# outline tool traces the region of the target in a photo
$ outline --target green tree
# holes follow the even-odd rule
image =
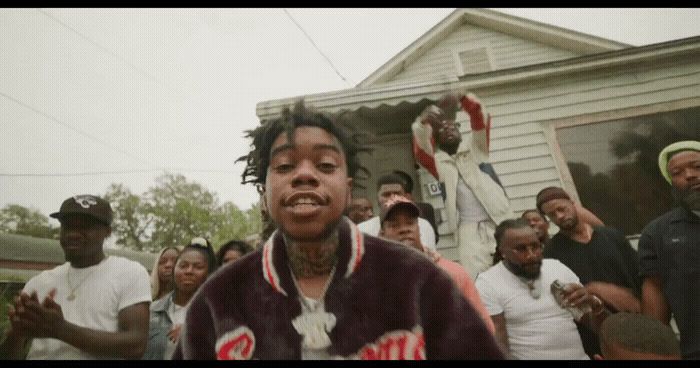
[[[242,211],[231,202],[219,203],[218,195],[197,183],[189,181],[182,175],[166,174],[156,178],[156,184],[140,196],[132,193],[128,188],[121,184],[111,184],[104,197],[109,200],[114,210],[114,221],[113,232],[117,238],[116,243],[123,247],[138,250],[155,252],[167,246],[179,246],[187,244],[193,237],[203,236],[209,239],[216,249],[231,239],[244,239],[251,234],[259,233],[262,226],[259,208],[255,206],[247,211]]]
[[[262,214],[259,202],[253,204],[250,209],[245,211],[248,225],[247,231],[245,235],[260,234],[262,233],[264,226]]]
[[[140,251],[150,248],[148,232],[149,225],[153,221],[153,217],[145,212],[144,203],[140,197],[132,193],[129,188],[121,184],[111,184],[104,196],[105,199],[110,202],[114,212],[113,227],[113,233],[116,238],[116,243],[122,247],[128,248]]]
[[[216,232],[211,240],[214,245],[217,249],[226,242],[233,239],[242,240],[251,232],[251,224],[248,217],[248,213],[240,210],[237,206],[230,202],[226,202],[217,210],[217,227]]]
[[[218,199],[216,194],[209,191],[198,183],[190,182],[182,175],[166,174],[156,179],[158,185],[149,189],[144,195],[146,199],[143,211],[153,217],[151,224],[151,241],[154,249],[159,249],[163,247],[185,245],[192,237],[203,236],[211,239],[218,229]]]
[[[0,210],[0,232],[12,233],[13,234],[24,235],[41,238],[45,238],[58,239],[59,228],[50,226],[48,217],[44,215],[38,210],[24,207],[20,205],[10,204]]]

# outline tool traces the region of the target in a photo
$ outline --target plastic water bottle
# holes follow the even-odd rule
[[[567,309],[571,314],[576,321],[578,321],[586,314],[592,312],[591,306],[587,304],[576,307],[568,306],[570,307],[565,307],[563,304],[565,284],[558,280],[555,280],[551,285],[551,291],[555,299],[560,306]]]

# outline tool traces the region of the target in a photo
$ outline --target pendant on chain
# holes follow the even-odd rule
[[[310,349],[323,349],[328,347],[332,344],[328,334],[335,326],[336,322],[336,318],[334,314],[325,312],[321,310],[307,313],[303,313],[293,320],[292,324],[299,334],[303,336],[303,346]]]

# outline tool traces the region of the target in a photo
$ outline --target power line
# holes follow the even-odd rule
[[[136,169],[116,171],[104,171],[76,173],[0,173],[0,177],[65,177],[92,176],[122,174],[157,172],[166,172],[170,171],[177,172],[193,172],[212,173],[235,174],[232,170],[214,169],[176,168],[163,168],[117,147],[115,147],[92,135],[68,124],[53,116],[34,107],[5,93],[0,90],[0,96],[12,101],[53,122],[69,129],[77,133],[106,147],[153,167],[152,169]]]
[[[164,87],[169,89],[172,91],[179,93],[179,91],[139,67],[118,54],[83,34],[63,21],[51,14],[41,9],[36,10],[77,35],[94,46],[117,59],[129,66],[138,73],[143,75]]]
[[[340,78],[351,86],[350,82],[340,73],[329,58],[316,44],[310,36],[304,29],[292,16],[287,10],[288,9],[283,9],[292,22],[298,27],[314,47],[325,59],[331,67]]]
[[[94,172],[72,173],[0,173],[0,177],[67,177],[88,176],[111,175],[117,174],[138,173],[143,173],[159,171],[161,170],[125,170],[123,171],[108,171]]]
[[[127,170],[105,171],[74,173],[0,173],[0,177],[68,177],[91,176],[111,175],[122,174],[144,173],[157,172],[166,172],[170,171],[177,172],[194,172],[213,173],[234,174],[236,173],[230,170],[212,169],[201,169],[179,168],[166,168],[162,169],[137,169]]]
[[[117,147],[115,147],[96,137],[88,133],[74,127],[62,121],[55,117],[32,106],[0,91],[0,95],[36,113],[55,123],[67,128],[102,145],[148,165],[154,167],[158,167],[158,166],[128,152]]]

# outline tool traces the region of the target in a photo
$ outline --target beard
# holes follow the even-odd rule
[[[530,263],[527,265],[537,265],[536,271],[531,271],[523,267],[523,265],[518,265],[510,262],[504,258],[503,262],[507,269],[515,275],[521,277],[531,280],[536,279],[540,276],[541,270],[542,261]]]
[[[447,142],[443,143],[439,145],[439,148],[443,151],[450,155],[454,155],[457,151],[461,142],[461,140],[457,140],[459,141]]]
[[[577,226],[579,221],[577,216],[574,213],[574,215],[571,219],[563,220],[561,224],[557,224],[560,228],[567,231],[572,230]]]
[[[674,199],[679,202],[681,206],[689,210],[694,211],[700,211],[700,192],[695,190],[689,189],[684,190],[673,187],[672,192]]]

